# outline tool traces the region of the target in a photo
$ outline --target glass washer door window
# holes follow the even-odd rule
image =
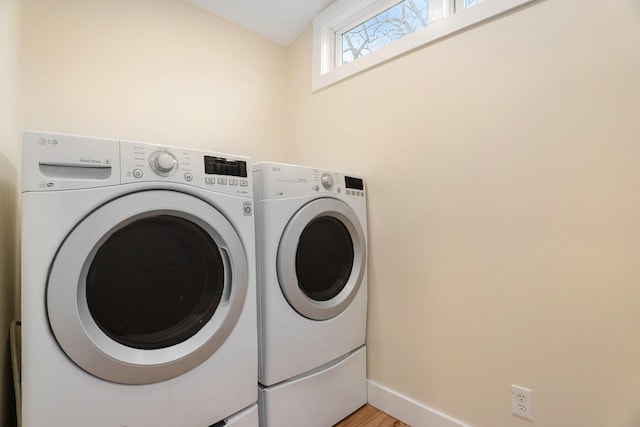
[[[313,320],[326,320],[334,317],[345,311],[361,287],[366,267],[366,243],[363,229],[357,216],[351,208],[340,200],[329,198],[320,198],[307,203],[294,214],[285,229],[280,241],[277,257],[277,273],[282,292],[290,306],[303,316]]]
[[[107,335],[123,345],[143,349],[154,349],[168,347],[184,341],[194,335],[210,320],[218,306],[224,289],[224,267],[219,248],[208,233],[192,222],[185,219],[168,215],[159,215],[138,220],[114,232],[97,251],[87,275],[86,284],[88,308],[98,327]]]
[[[53,334],[62,348],[72,361],[89,373],[109,381],[126,384],[146,384],[166,380],[187,372],[209,358],[226,340],[239,318],[245,302],[248,285],[248,260],[240,237],[225,216],[208,203],[194,196],[168,190],[150,190],[128,194],[105,203],[87,216],[67,235],[52,264],[47,286],[47,312]]]

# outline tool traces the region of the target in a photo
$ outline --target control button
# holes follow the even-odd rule
[[[143,177],[143,171],[140,169],[134,169],[132,172],[133,177],[138,179]]]
[[[247,187],[248,185],[248,180],[240,180],[240,186],[243,187]]]
[[[227,185],[227,178],[218,178],[217,180],[218,184]]]
[[[205,177],[205,183],[208,184],[215,184],[215,182],[216,182],[214,177]]]
[[[326,190],[330,190],[333,186],[334,185],[334,181],[333,177],[329,174],[328,173],[324,173],[321,177],[321,182],[323,186]]]
[[[350,190],[346,190],[346,194],[349,195],[353,194],[352,193],[352,191]]]
[[[161,176],[171,176],[177,170],[178,166],[178,161],[174,155],[168,151],[159,150],[152,153],[149,158],[149,162],[150,166],[155,173]]]
[[[317,185],[316,184],[313,188],[314,191],[319,191],[319,186]]]
[[[238,185],[238,180],[236,179],[229,179],[229,185],[236,186]]]
[[[193,175],[190,173],[185,173],[184,176],[184,178],[187,182],[191,182],[193,179]]]
[[[159,170],[166,172],[170,171],[175,165],[175,157],[168,152],[164,152],[159,154],[155,159],[155,163]]]

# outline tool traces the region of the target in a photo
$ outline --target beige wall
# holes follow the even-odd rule
[[[8,427],[13,420],[14,412],[11,383],[9,346],[8,339],[9,324],[15,317],[17,273],[18,181],[20,114],[20,50],[21,4],[20,0],[1,0],[0,5],[0,425]]]
[[[542,0],[525,9],[451,37],[311,95],[311,31],[299,39],[288,52],[290,87],[291,161],[360,173],[368,178],[370,254],[369,378],[477,427],[528,426],[528,422],[510,415],[510,383],[534,389],[534,425],[549,427],[637,427],[640,422],[640,134],[640,7],[636,0],[582,1]]]
[[[24,0],[26,7],[25,56],[25,128],[138,140],[251,155],[256,160],[283,155],[285,142],[284,87],[285,49],[266,39],[179,0]]]

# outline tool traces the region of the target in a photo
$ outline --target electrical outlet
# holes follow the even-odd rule
[[[532,411],[532,390],[512,384],[511,389],[512,413],[515,415],[531,420],[533,420]]]

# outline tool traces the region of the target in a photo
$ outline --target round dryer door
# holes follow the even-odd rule
[[[280,242],[277,259],[277,270],[281,288],[289,304],[301,315],[314,320],[326,320],[338,315],[346,309],[357,293],[361,285],[366,267],[366,242],[362,227],[354,211],[346,204],[336,199],[324,198],[312,201],[297,211],[286,227]]]
[[[61,347],[73,361],[89,373],[109,381],[127,384],[138,384],[158,382],[177,376],[195,367],[211,356],[224,342],[236,323],[243,308],[248,286],[248,263],[241,240],[230,222],[211,205],[195,197],[172,191],[153,190],[129,194],[108,202],[84,218],[69,234],[61,246],[51,268],[47,290],[47,310],[52,330]]]

